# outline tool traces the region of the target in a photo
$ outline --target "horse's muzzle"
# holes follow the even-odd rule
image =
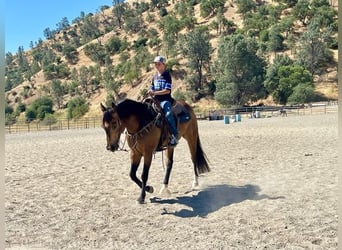
[[[113,152],[117,150],[118,150],[119,146],[118,144],[110,144],[112,145],[107,145],[106,149]]]

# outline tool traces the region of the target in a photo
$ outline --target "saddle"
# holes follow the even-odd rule
[[[156,122],[156,126],[160,128],[162,132],[161,135],[156,151],[161,151],[166,149],[167,145],[163,145],[166,138],[170,137],[170,132],[169,125],[167,121],[166,117],[158,101],[157,101],[152,98],[147,98],[143,100],[143,102],[148,104],[151,111],[155,116],[159,115],[159,119]],[[171,111],[174,116],[176,120],[176,125],[178,129],[178,123],[183,123],[188,122],[191,118],[190,114],[186,108],[181,104],[176,101],[173,97],[171,103],[172,107]]]

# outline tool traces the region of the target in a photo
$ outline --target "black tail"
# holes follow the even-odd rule
[[[201,143],[199,138],[198,136],[197,142],[196,153],[196,157],[195,166],[197,169],[198,174],[200,174],[205,173],[210,171],[210,170],[207,157],[202,148]]]

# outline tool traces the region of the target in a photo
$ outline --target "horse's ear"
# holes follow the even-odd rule
[[[100,104],[102,112],[105,112],[107,109],[102,103]]]

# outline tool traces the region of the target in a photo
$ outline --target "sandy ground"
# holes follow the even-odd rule
[[[162,153],[157,153],[151,168],[149,182],[156,190],[155,194],[148,194],[146,204],[140,205],[136,204],[140,189],[129,179],[129,154],[124,151],[112,153],[105,150],[105,132],[100,129],[45,132],[6,135],[5,207],[6,247],[10,249],[187,249],[337,249],[337,228],[338,224],[337,209],[337,114],[279,117],[252,119],[242,118],[241,122],[226,124],[222,121],[198,121],[203,148],[209,158],[212,171],[200,177],[200,190],[190,192],[193,175],[193,168],[185,140],[181,140],[175,151],[174,169],[171,175],[170,189],[172,193],[170,197],[158,197],[163,175]]]

